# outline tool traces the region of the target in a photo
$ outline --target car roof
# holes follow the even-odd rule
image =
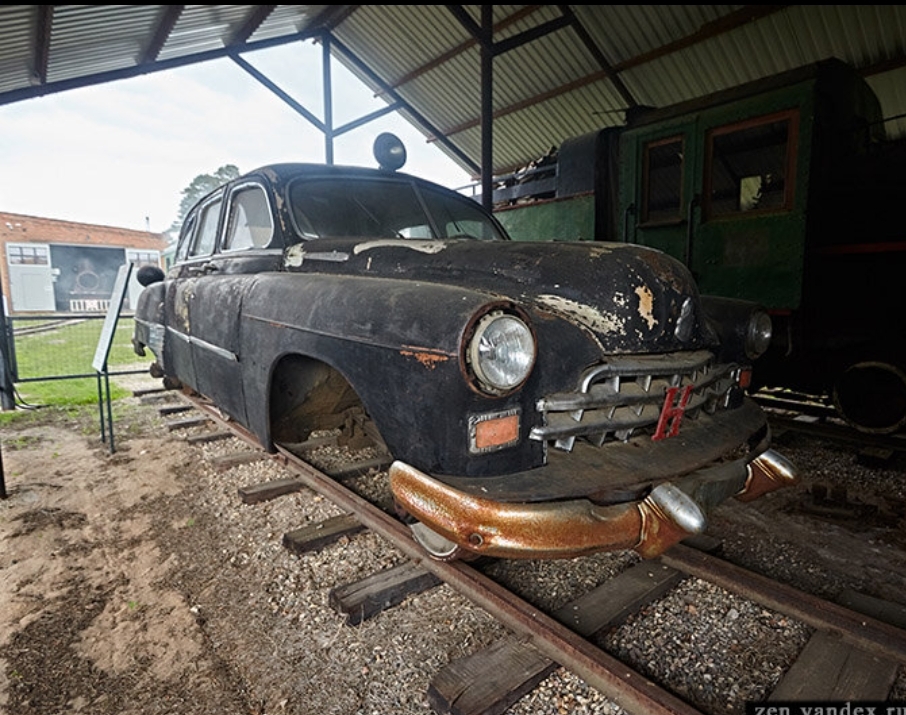
[[[281,182],[304,175],[357,177],[364,178],[395,178],[438,186],[430,181],[403,172],[358,166],[332,165],[309,163],[298,163],[288,162],[264,165],[242,175],[237,181],[256,175],[264,175],[272,180],[276,179]]]

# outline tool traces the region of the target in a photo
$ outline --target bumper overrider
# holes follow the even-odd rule
[[[418,521],[412,528],[416,540],[435,558],[451,559],[470,554],[506,558],[567,558],[603,551],[632,549],[645,558],[657,556],[679,541],[706,528],[708,511],[731,495],[744,502],[797,481],[791,462],[773,450],[767,450],[751,462],[740,460],[712,466],[670,482],[659,483],[643,500],[603,506],[586,499],[536,503],[507,503],[484,498],[455,489],[400,461],[395,462],[390,469],[391,488],[400,506]]]

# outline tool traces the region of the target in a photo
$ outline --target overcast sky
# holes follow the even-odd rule
[[[0,211],[159,232],[166,230],[177,216],[181,193],[198,174],[212,173],[224,164],[234,164],[244,172],[268,163],[291,161],[324,162],[324,135],[231,60],[225,59],[0,106]],[[403,170],[454,188],[468,183],[469,176],[395,113],[334,140],[334,163],[375,166],[370,147],[378,132],[393,131],[405,142],[409,158]],[[321,47],[308,43],[296,43],[243,56],[315,115],[322,118]],[[332,62],[335,127],[385,106],[337,63]]]

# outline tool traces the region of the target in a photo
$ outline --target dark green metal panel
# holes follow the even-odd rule
[[[593,240],[595,236],[594,216],[595,212],[595,200],[593,195],[587,194],[560,200],[554,200],[519,206],[505,208],[495,212],[495,216],[514,240],[523,241],[554,240],[572,241],[583,240]]]
[[[753,300],[773,309],[793,310],[800,306],[807,237],[806,220],[814,111],[814,80],[744,100],[702,109],[692,114],[628,130],[623,136],[624,180],[621,184],[621,205],[625,207],[633,203],[638,207],[627,240],[658,248],[689,263],[703,293]],[[795,153],[795,161],[788,165],[792,174],[784,179],[792,184],[792,203],[776,210],[733,211],[725,215],[709,215],[707,172],[710,132],[729,126],[745,127],[747,120],[783,114],[795,127],[795,135],[788,137],[790,151]],[[641,212],[645,177],[645,146],[675,136],[683,141],[682,213],[672,222],[645,222]]]

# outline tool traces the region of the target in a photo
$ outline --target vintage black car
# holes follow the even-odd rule
[[[209,194],[187,215],[170,272],[148,278],[136,312],[135,350],[154,352],[154,373],[204,395],[268,447],[302,441],[313,431],[365,423],[393,458],[389,482],[399,509],[412,519],[415,538],[437,559],[479,554],[503,557],[567,557],[601,550],[634,549],[648,557],[705,528],[708,510],[730,496],[748,500],[796,479],[792,466],[772,449],[765,414],[744,394],[752,362],[770,341],[770,320],[750,303],[701,297],[686,267],[659,251],[635,245],[586,242],[513,242],[476,201],[428,182],[390,170],[287,164],[262,167]]]

